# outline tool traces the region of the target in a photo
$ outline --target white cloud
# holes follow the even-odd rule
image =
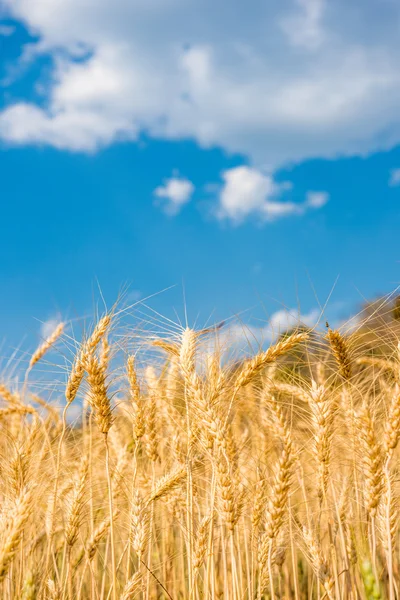
[[[232,7],[228,0],[217,3],[211,0],[57,0],[4,0],[4,4],[14,18],[21,19],[41,41],[33,44],[37,53],[51,53],[55,64],[45,109],[25,101],[9,106],[0,114],[0,137],[13,144],[45,144],[76,151],[92,151],[120,139],[136,139],[141,130],[154,137],[172,139],[190,138],[207,147],[217,145],[229,151],[244,153],[254,165],[269,163],[274,169],[284,164],[309,158],[368,153],[388,148],[400,142],[400,73],[398,67],[400,56],[397,27],[400,4],[387,2],[383,11],[376,2],[369,0],[357,6],[344,0],[324,4],[324,0],[255,0]],[[35,56],[30,42],[29,53]]]
[[[45,143],[60,149],[95,151],[99,143],[103,145],[110,143],[114,140],[116,133],[124,131],[126,136],[128,135],[128,123],[120,124],[115,120],[105,120],[94,111],[72,110],[59,113],[53,118],[48,117],[43,111],[35,106],[24,103],[19,103],[8,108],[0,117],[0,134],[5,139],[19,144],[24,143],[32,143],[36,144]]]
[[[166,180],[162,186],[157,187],[154,191],[154,195],[158,198],[168,201],[164,204],[164,209],[167,214],[174,215],[178,213],[185,204],[189,202],[195,188],[192,182],[184,178],[173,177]]]
[[[275,337],[280,334],[299,325],[305,325],[312,328],[318,320],[320,313],[319,309],[313,309],[308,313],[302,314],[297,310],[293,309],[287,310],[282,309],[274,313],[269,320],[269,330],[274,338]]]
[[[389,185],[394,187],[400,185],[400,168],[396,168],[396,169],[391,170],[390,174]]]
[[[218,346],[224,354],[235,353],[240,353],[248,351],[250,347],[257,348],[274,342],[281,334],[298,326],[306,326],[312,328],[316,326],[319,320],[321,313],[319,309],[315,308],[306,313],[302,313],[295,309],[286,310],[282,309],[277,311],[271,315],[266,325],[261,326],[257,326],[234,323],[216,332],[216,339],[210,338],[205,341],[204,351],[208,352]]]
[[[312,208],[317,208],[315,209],[321,208],[326,205],[329,200],[329,194],[326,192],[308,191],[305,206]]]
[[[302,203],[295,203],[287,201],[280,201],[279,197],[283,191],[290,189],[286,182],[279,184],[275,183],[271,175],[265,174],[252,167],[240,166],[222,172],[224,183],[221,191],[217,217],[221,219],[227,219],[237,224],[249,216],[255,214],[266,220],[274,220],[293,215],[302,215],[309,209],[318,209],[325,205],[329,197],[326,192],[308,192],[306,201]]]
[[[235,221],[240,221],[251,213],[256,212],[261,213],[265,212],[269,198],[277,193],[279,188],[273,181],[271,175],[265,175],[253,168],[246,166],[240,166],[224,171],[222,175],[224,183],[220,196],[220,205],[219,218],[227,217]]]

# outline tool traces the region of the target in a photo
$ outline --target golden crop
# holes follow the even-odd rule
[[[143,367],[114,334],[113,314],[106,314],[80,344],[70,362],[64,389],[65,402],[59,411],[33,381],[35,370],[66,334],[66,326],[60,325],[32,356],[23,385],[0,380],[1,513],[0,528],[0,595],[3,600],[24,599],[154,600],[158,598],[178,600],[345,599],[399,598],[399,505],[400,357],[396,329],[377,336],[368,334],[298,330],[284,336],[266,350],[235,362],[223,361],[216,343],[213,349],[203,341],[219,332],[184,329],[168,337],[147,340],[160,359]],[[73,426],[68,418],[74,405],[82,416]]]

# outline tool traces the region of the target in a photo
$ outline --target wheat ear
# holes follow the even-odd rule
[[[187,473],[186,467],[177,466],[173,471],[160,478],[155,484],[148,501],[150,503],[164,496],[177,486],[179,485],[186,479]]]
[[[73,489],[67,501],[67,509],[65,533],[67,544],[72,547],[75,543],[77,539],[81,520],[84,501],[85,490],[88,473],[88,460],[86,456],[83,456],[78,473],[73,483]]]
[[[329,599],[329,600],[333,600],[334,596],[333,589],[334,591],[334,581],[330,573],[327,561],[323,555],[320,545],[315,538],[311,530],[304,527],[303,530],[303,537],[307,547],[310,557],[312,567],[319,581],[322,585]]]
[[[0,551],[0,584],[6,576],[21,541],[25,525],[32,511],[32,502],[33,488],[25,488],[17,498],[11,511],[4,522],[5,530],[3,534],[2,545]]]
[[[142,585],[142,576],[140,572],[136,572],[128,581],[125,586],[123,591],[120,597],[120,600],[132,600],[141,589]]]
[[[83,353],[83,349],[80,349],[75,358],[67,383],[65,393],[66,400],[67,404],[71,404],[75,399],[84,376],[84,366],[83,362],[84,358]]]
[[[65,325],[64,323],[59,323],[52,333],[46,339],[37,349],[33,354],[30,360],[29,369],[31,369],[46,353],[55,343],[63,333]]]
[[[319,386],[313,380],[310,394],[309,403],[311,410],[313,426],[313,450],[318,465],[317,478],[317,490],[320,503],[325,496],[328,484],[329,468],[331,449],[331,443],[333,432],[334,410],[334,398],[323,386]]]
[[[90,353],[85,357],[84,366],[87,373],[87,380],[90,387],[89,400],[90,404],[94,411],[96,423],[102,433],[107,434],[113,424],[113,419],[110,400],[108,394],[108,387],[106,383],[106,373],[98,358],[94,354]]]
[[[400,436],[400,390],[397,384],[395,388],[390,405],[389,412],[386,423],[385,429],[383,446],[386,457],[386,460],[390,458],[398,444]]]
[[[133,428],[136,439],[140,440],[145,433],[145,427],[144,408],[135,366],[135,360],[134,356],[129,356],[127,362],[127,374],[129,385],[129,396],[134,412]]]
[[[96,325],[91,335],[87,340],[84,346],[85,348],[85,353],[92,354],[95,352],[97,347],[104,336],[105,336],[111,325],[112,320],[112,316],[109,314],[107,314],[101,318]]]
[[[359,429],[362,446],[362,459],[365,479],[364,490],[366,509],[371,518],[375,518],[381,495],[383,483],[383,476],[382,467],[383,465],[381,447],[377,439],[373,420],[368,405],[364,407],[357,416],[360,427]]]
[[[350,381],[352,374],[352,367],[350,357],[348,342],[344,336],[339,331],[328,328],[327,338],[337,363],[340,374],[345,381]]]
[[[288,497],[292,472],[292,467],[294,459],[291,432],[286,422],[281,409],[274,398],[270,398],[270,405],[274,419],[275,427],[283,443],[283,447],[281,455],[274,469],[274,480],[267,504],[265,524],[265,532],[260,543],[259,553],[260,575],[265,584],[268,578],[271,583],[270,589],[272,599],[274,595],[272,576],[272,568],[276,545],[276,541],[283,525],[288,506]]]
[[[259,353],[253,358],[246,360],[239,372],[234,383],[233,392],[234,397],[238,391],[252,381],[257,374],[261,372],[264,367],[278,359],[279,357],[288,352],[300,343],[304,342],[309,338],[309,334],[306,331],[301,333],[295,333],[279,341],[264,352]]]

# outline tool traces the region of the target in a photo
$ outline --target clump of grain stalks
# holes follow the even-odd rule
[[[137,599],[235,600],[397,598],[399,576],[399,478],[398,474],[400,406],[398,331],[391,326],[382,349],[377,335],[367,343],[359,329],[356,333],[294,331],[251,356],[226,361],[216,340],[218,330],[174,329],[170,336],[149,337],[143,358],[129,342],[123,343],[113,314],[105,314],[81,342],[73,341],[74,351],[57,406],[34,373],[50,353],[53,361],[64,336],[71,340],[67,324],[60,324],[32,355],[22,387],[4,376],[0,381],[0,482],[0,598],[80,600]],[[74,409],[74,426],[68,417]]]

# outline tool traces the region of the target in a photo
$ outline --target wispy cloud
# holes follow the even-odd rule
[[[188,203],[190,200],[195,188],[192,182],[185,178],[173,177],[164,181],[164,184],[158,187],[154,191],[154,196],[157,198],[163,200],[162,205],[165,212],[170,215],[174,215],[178,213],[184,205]]]

